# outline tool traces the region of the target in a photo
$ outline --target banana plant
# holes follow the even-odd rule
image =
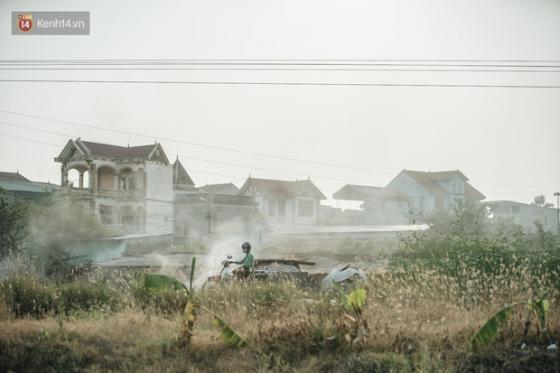
[[[509,320],[513,313],[514,309],[520,306],[526,306],[536,318],[538,323],[539,334],[543,335],[547,333],[546,322],[546,315],[550,307],[548,300],[542,299],[536,301],[520,302],[509,305],[501,309],[488,319],[485,323],[471,339],[470,344],[473,349],[487,345],[493,341],[497,337],[502,326]]]
[[[338,292],[340,303],[346,310],[343,315],[346,319],[350,320],[352,331],[345,334],[344,338],[349,344],[353,346],[360,343],[364,345],[367,341],[368,329],[367,321],[364,315],[363,311],[367,298],[367,293],[365,288],[359,287],[347,294],[345,292],[343,288],[339,286],[332,287]]]
[[[248,345],[245,339],[232,329],[226,321],[210,309],[200,304],[196,299],[192,286],[194,276],[195,258],[193,258],[189,287],[177,279],[167,275],[152,273],[144,273],[142,277],[143,286],[150,291],[156,292],[177,291],[187,293],[187,299],[182,316],[180,332],[180,340],[186,346],[190,345],[193,334],[194,324],[197,318],[199,310],[209,313],[213,319],[213,325],[219,330],[224,341],[228,345],[234,347],[240,347]]]

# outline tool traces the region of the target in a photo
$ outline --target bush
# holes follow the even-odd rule
[[[40,317],[44,316],[55,308],[55,292],[51,289],[44,286],[34,279],[21,277],[4,280],[0,285],[1,290],[6,303],[9,310],[18,317],[29,315],[35,317]]]
[[[60,290],[60,296],[59,301],[61,306],[66,314],[81,311],[88,311],[104,310],[117,311],[122,308],[122,300],[116,291],[104,285],[98,284],[86,284],[75,283],[64,285]]]
[[[81,311],[88,312],[98,310],[118,311],[123,303],[117,292],[104,285],[94,284],[73,283],[60,286],[44,285],[34,278],[14,277],[0,283],[0,290],[8,308],[17,317],[27,316],[38,317],[43,317],[50,313],[55,314],[63,313],[68,314]]]
[[[140,284],[137,284],[132,290],[132,295],[136,305],[145,311],[151,311],[157,314],[171,315],[183,311],[187,300],[187,292],[178,290],[160,291],[156,291],[146,288]]]

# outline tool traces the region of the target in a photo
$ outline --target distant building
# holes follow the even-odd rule
[[[243,196],[252,196],[257,204],[258,209],[264,218],[268,226],[273,230],[277,229],[302,226],[312,226],[318,224],[320,201],[326,199],[324,195],[311,180],[299,180],[291,181],[277,180],[253,178],[249,177],[241,188],[239,194]]]
[[[460,170],[435,172],[427,172],[403,170],[384,187],[353,185],[346,185],[332,196],[336,199],[343,200],[364,201],[365,224],[402,224],[407,223],[411,220],[421,220],[425,216],[437,210],[448,210],[455,201],[479,202],[486,197],[470,184],[468,179]]]
[[[435,210],[442,209],[446,210],[450,208],[454,201],[460,200],[466,202],[480,202],[486,197],[468,182],[469,180],[461,171],[457,170],[453,171],[427,172],[403,170],[391,181],[387,184],[386,188],[397,191],[408,196],[411,208],[422,214],[429,214]]]
[[[223,183],[221,184],[208,184],[197,189],[199,191],[213,194],[230,195],[238,195],[240,189],[232,183]]]
[[[30,181],[18,172],[0,172],[0,187],[4,192],[17,198],[29,200],[35,200],[40,198],[48,192],[52,192],[60,188],[58,185],[47,183]]]
[[[371,186],[354,185],[348,184],[333,194],[333,198],[340,200],[363,201],[362,205],[364,212],[363,224],[371,225],[402,224],[407,223],[407,215],[409,207],[409,197],[399,191],[387,188]]]
[[[193,181],[190,176],[177,157],[176,161],[173,164],[173,188],[176,195],[186,192],[193,192],[195,189],[195,185]]]
[[[61,185],[81,195],[104,224],[120,225],[125,232],[154,234],[171,233],[173,228],[173,203],[174,199],[173,182],[173,170],[163,149],[159,143],[147,145],[127,147],[84,141],[79,138],[75,140],[69,140],[55,161],[61,162]],[[78,172],[77,184],[69,181],[69,172]]]
[[[260,238],[263,228],[263,221],[253,197],[226,193],[227,189],[222,193],[211,193],[206,190],[210,188],[197,188],[194,192],[176,194],[175,207],[174,240],[178,242],[192,240],[200,240],[215,239],[227,237],[239,237],[247,240]]]
[[[319,214],[318,225],[331,225],[344,226],[365,225],[365,214],[363,210],[351,209],[343,209],[331,206],[321,205],[319,209]]]
[[[485,203],[491,210],[491,218],[493,222],[497,223],[501,221],[505,221],[520,225],[525,231],[532,232],[536,230],[535,222],[540,222],[544,230],[550,232],[556,232],[558,228],[558,209],[547,207],[540,207],[536,205],[504,200],[499,201],[489,201]]]

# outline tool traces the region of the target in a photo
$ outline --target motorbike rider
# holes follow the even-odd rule
[[[239,269],[235,271],[237,276],[242,279],[248,278],[252,274],[254,267],[254,256],[250,253],[251,247],[250,242],[244,242],[241,246],[243,253],[245,253],[245,257],[239,261],[232,261],[232,263],[242,265]]]

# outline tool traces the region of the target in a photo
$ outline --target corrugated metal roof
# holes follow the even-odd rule
[[[29,180],[22,175],[17,172],[18,173],[10,172],[0,172],[0,181],[14,181],[29,182]]]
[[[34,182],[26,181],[28,182],[14,181],[8,181],[0,180],[0,187],[8,191],[15,192],[23,192],[42,193],[58,189],[59,187],[58,185],[46,183]]]

